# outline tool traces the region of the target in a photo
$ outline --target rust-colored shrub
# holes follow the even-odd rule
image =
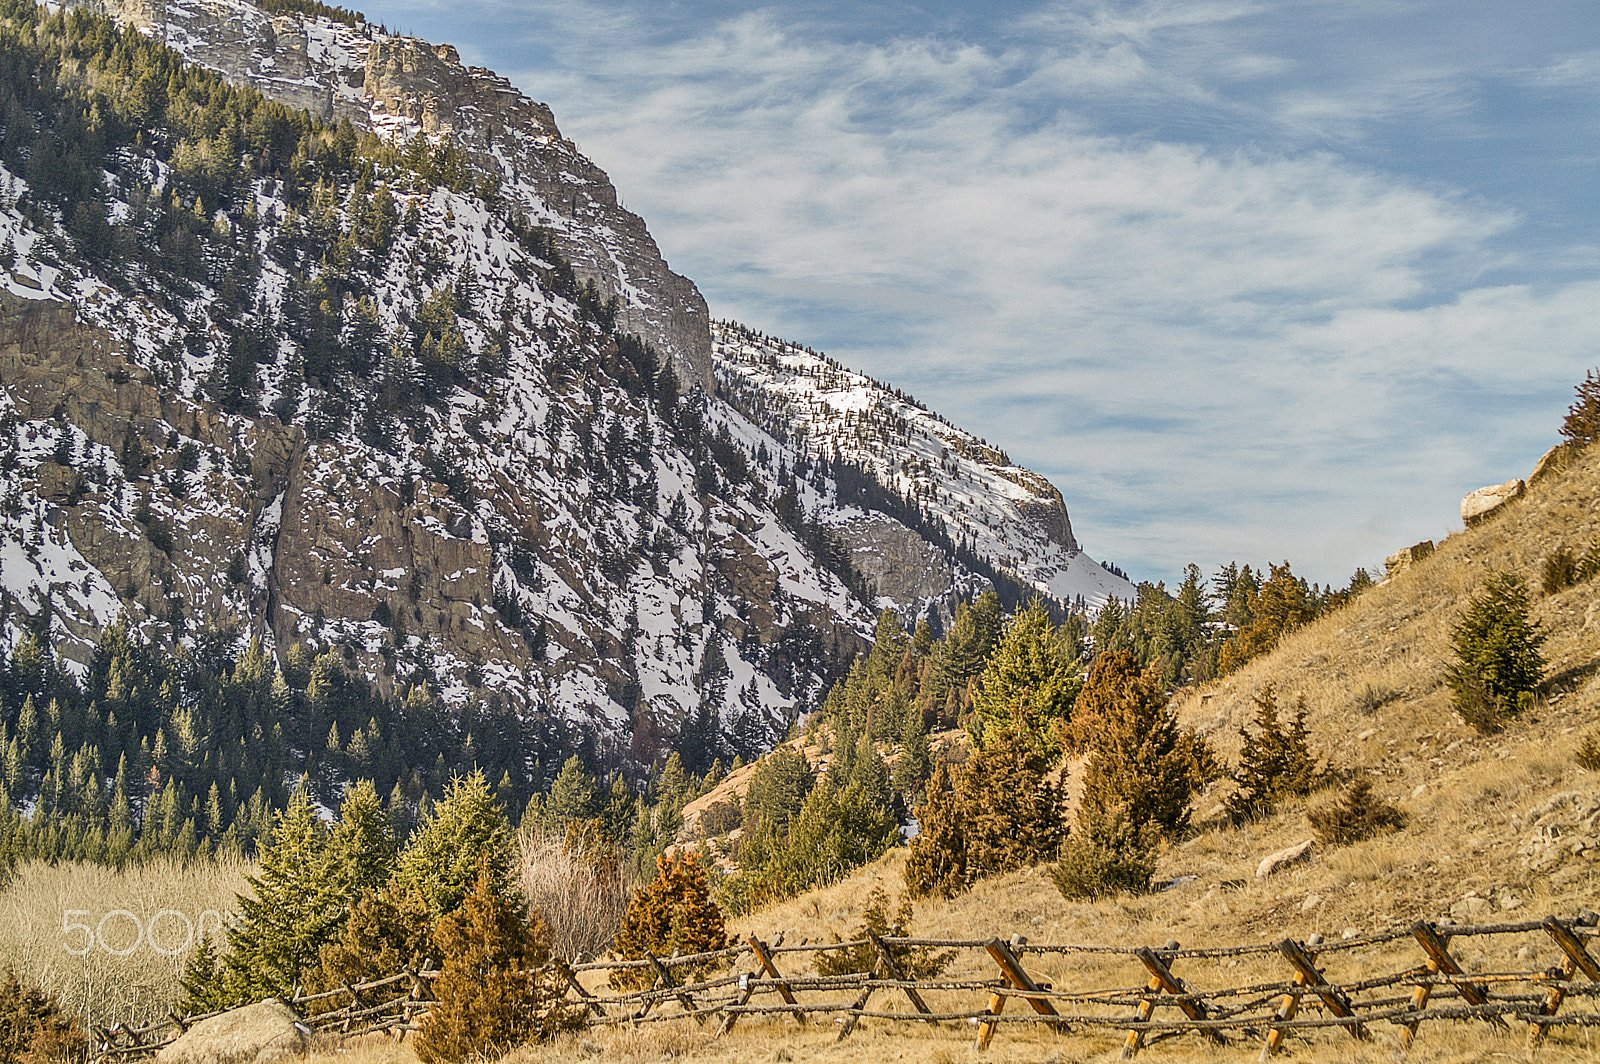
[[[657,858],[657,877],[634,893],[615,940],[615,952],[624,959],[640,959],[648,953],[658,956],[707,952],[723,948],[727,941],[724,917],[711,895],[704,870],[695,854],[682,853]],[[609,981],[615,989],[636,989],[652,984],[656,973],[640,969],[620,969],[613,971]]]
[[[578,1018],[563,1002],[565,985],[550,965],[547,927],[537,913],[529,919],[523,907],[494,889],[494,875],[485,859],[472,890],[456,910],[441,921],[432,938],[444,961],[433,985],[436,1002],[423,1021],[416,1052],[423,1064],[454,1064],[471,1059],[494,1059],[525,1042],[542,1041],[577,1024]]]

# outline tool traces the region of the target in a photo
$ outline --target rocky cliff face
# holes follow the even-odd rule
[[[1098,607],[1109,597],[1132,598],[1133,587],[1084,555],[1074,537],[1064,499],[1045,477],[1011,463],[1002,451],[952,425],[907,396],[797,344],[773,339],[734,323],[718,322],[712,326],[719,385],[730,401],[792,449],[853,467],[889,497],[884,501],[903,518],[897,522],[843,508],[832,518],[852,547],[857,565],[875,579],[879,592],[903,601],[933,596],[935,584],[959,587],[970,580],[974,566],[991,567],[1024,588],[1063,601]],[[877,494],[869,491],[856,496],[864,501]]]
[[[105,331],[79,324],[70,305],[0,293],[0,383],[4,383],[5,417],[15,427],[6,444],[13,473],[6,504],[11,544],[23,549],[8,552],[2,600],[8,617],[51,611],[59,648],[71,660],[86,664],[101,629],[127,610],[158,624],[164,633],[182,632],[187,625],[240,625],[261,614],[267,586],[227,578],[232,557],[263,532],[262,512],[287,489],[302,435],[273,421],[222,417],[214,406],[165,391]],[[148,473],[148,486],[103,474],[104,469],[136,454]],[[54,460],[63,440],[71,465]]]
[[[477,171],[497,182],[499,193],[518,205],[531,222],[549,227],[583,283],[593,280],[602,298],[618,297],[624,332],[638,334],[672,357],[681,379],[709,388],[712,380],[708,311],[694,283],[670,270],[641,218],[622,208],[609,178],[561,135],[549,107],[531,100],[493,71],[463,65],[454,47],[380,33],[374,26],[269,14],[241,0],[89,0],[83,5],[164,40],[188,59],[286,104],[403,142],[420,133],[436,140],[443,136],[466,151]]]
[[[450,48],[325,21],[270,17],[238,0],[104,0],[106,10],[232,79],[407,145],[455,146],[467,173],[440,185],[410,160],[325,178],[291,202],[278,177],[258,176],[241,197],[208,214],[165,157],[129,149],[101,179],[111,240],[91,256],[61,221],[40,229],[23,175],[0,171],[0,367],[0,638],[39,631],[81,672],[103,627],[121,619],[153,641],[193,647],[205,632],[237,631],[283,656],[292,645],[331,650],[386,694],[426,683],[455,706],[486,702],[539,720],[617,761],[648,762],[694,717],[757,742],[813,703],[870,632],[876,608],[942,613],[1002,576],[1065,601],[1130,591],[1078,551],[1061,497],[1048,483],[903,397],[807,352],[728,325],[713,331],[694,286],[668,270],[640,220],[619,208],[609,180],[562,139],[549,112],[489,72],[464,68]],[[160,224],[190,241],[187,264],[163,274],[165,248],[119,261],[110,249],[140,246]],[[657,371],[656,352],[669,357],[682,388]]]

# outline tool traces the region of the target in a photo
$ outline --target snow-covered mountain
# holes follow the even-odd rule
[[[953,425],[907,395],[798,344],[769,338],[733,322],[712,322],[716,374],[721,391],[739,409],[791,449],[819,459],[856,466],[915,515],[920,533],[949,540],[943,553],[985,563],[1022,586],[1059,601],[1097,609],[1110,597],[1132,599],[1135,590],[1129,581],[1090,559],[1077,545],[1061,493],[1043,476],[1013,464],[1003,451]],[[858,564],[876,577],[868,543],[884,518],[874,510],[846,505],[830,511],[829,520],[847,540],[864,544]],[[878,588],[901,590],[901,580],[916,576],[883,569]]]
[[[282,657],[293,644],[340,653],[348,669],[395,697],[424,682],[456,707],[487,707],[548,725],[556,750],[586,741],[613,763],[647,764],[688,730],[749,753],[814,702],[870,634],[877,608],[938,618],[994,581],[1012,601],[1030,592],[1090,606],[1133,589],[1080,552],[1058,491],[905,397],[810,352],[728,324],[712,325],[695,286],[669,269],[641,220],[620,207],[608,179],[561,135],[550,112],[489,71],[463,67],[450,47],[387,34],[359,20],[267,14],[241,0],[104,0],[92,6],[206,68],[323,121],[320,127],[239,97],[224,104],[291,139],[226,157],[242,131],[158,125],[102,149],[87,193],[22,160],[0,169],[0,629],[8,646],[39,632],[81,673],[102,630],[120,618],[152,640],[194,647],[220,629],[259,639]]]

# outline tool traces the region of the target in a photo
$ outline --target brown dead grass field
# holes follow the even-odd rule
[[[20,866],[13,881],[0,893],[0,969],[13,968],[21,979],[50,991],[67,1011],[104,1026],[117,1021],[139,1026],[163,1015],[182,994],[178,979],[198,936],[190,931],[197,927],[217,939],[221,922],[232,909],[255,865],[241,862],[178,862],[158,860],[120,870],[90,864],[29,862]]]
[[[562,1036],[549,1044],[520,1047],[504,1059],[504,1064],[578,1064],[595,1061],[620,1064],[656,1064],[673,1061],[739,1064],[889,1064],[1066,1064],[1117,1061],[1123,1039],[1114,1032],[1058,1035],[1041,1026],[1005,1026],[986,1052],[976,1050],[971,1026],[962,1024],[935,1029],[919,1024],[864,1019],[847,1041],[838,1042],[836,1025],[824,1021],[800,1027],[790,1020],[743,1023],[724,1039],[680,1017],[659,1023],[615,1027]],[[1502,1060],[1527,1061],[1522,1030],[1500,1034],[1483,1024],[1460,1022],[1426,1026],[1408,1051],[1401,1051],[1396,1028],[1379,1025],[1368,1042],[1322,1033],[1304,1041],[1291,1037],[1275,1060],[1321,1064],[1465,1064]],[[1255,1064],[1260,1044],[1246,1040],[1220,1047],[1187,1035],[1150,1044],[1135,1058],[1147,1064]],[[418,1064],[412,1039],[398,1045],[375,1037],[357,1044],[326,1048],[306,1058],[308,1064]],[[1533,1058],[1541,1064],[1586,1064],[1600,1056],[1600,1034],[1581,1032],[1555,1032]]]

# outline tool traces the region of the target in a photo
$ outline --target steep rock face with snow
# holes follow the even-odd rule
[[[694,285],[669,271],[640,219],[620,209],[609,180],[562,139],[549,112],[486,71],[464,69],[451,49],[350,24],[265,14],[239,0],[105,0],[102,9],[233,81],[375,135],[370,150],[325,131],[315,143],[354,154],[296,187],[269,168],[202,205],[187,148],[162,155],[138,141],[108,154],[92,216],[51,208],[18,171],[0,170],[0,625],[6,643],[38,631],[81,671],[102,629],[120,618],[151,640],[193,647],[206,631],[234,628],[282,654],[294,643],[331,650],[386,694],[425,682],[450,702],[504,705],[619,762],[646,763],[696,720],[748,755],[810,704],[869,634],[877,607],[941,616],[991,583],[1092,604],[1132,590],[1080,552],[1056,489],[902,396],[806,351],[727,324],[712,328]]]
[[[622,208],[609,178],[561,135],[549,107],[529,99],[493,71],[463,65],[454,46],[384,34],[372,25],[269,14],[241,0],[87,0],[83,5],[165,41],[187,59],[278,100],[333,122],[343,121],[403,142],[420,132],[434,138],[445,136],[464,151],[479,174],[494,181],[500,195],[519,205],[531,223],[548,227],[582,283],[594,281],[602,298],[619,297],[622,331],[640,335],[672,359],[682,379],[711,387],[707,305],[693,283],[670,270],[641,218]]]
[[[879,514],[839,513],[833,520],[853,549],[859,568],[876,579],[879,592],[899,600],[932,595],[931,572],[945,572],[954,556],[1008,577],[1021,587],[1064,602],[1097,607],[1109,597],[1131,598],[1135,592],[1129,582],[1089,559],[1078,546],[1061,493],[1041,475],[1015,465],[1000,449],[952,425],[911,398],[800,345],[770,338],[733,323],[717,322],[712,328],[719,386],[733,404],[781,440],[786,448],[853,467],[890,496],[908,519],[892,523]]]

